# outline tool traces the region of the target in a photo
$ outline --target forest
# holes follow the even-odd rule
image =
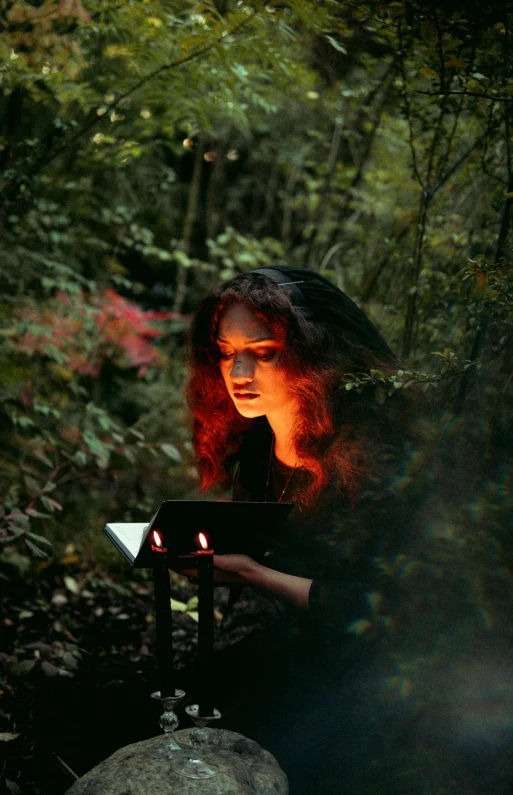
[[[513,678],[510,668],[512,634],[513,324],[512,228],[513,184],[513,9],[508,2],[292,0],[1,0],[0,5],[0,306],[0,564],[2,641],[0,649],[0,794],[59,795],[87,770],[121,746],[158,732],[149,698],[154,678],[155,623],[151,571],[130,569],[102,532],[107,521],[147,521],[164,499],[199,499],[185,396],[188,326],[200,298],[231,276],[273,263],[309,268],[329,278],[363,308],[401,359],[402,370],[345,374],[345,390],[372,391],[381,405],[401,390],[418,390],[418,422],[426,442],[424,458],[414,459],[403,481],[430,482],[425,499],[430,545],[381,562],[411,586],[412,600],[393,650],[395,673],[383,683],[383,697],[393,712],[415,704],[421,742],[407,753],[408,784],[391,768],[381,784],[373,778],[372,759],[362,778],[361,794],[505,795],[513,784]],[[196,589],[177,574],[172,591],[178,665],[193,654],[197,616]],[[461,766],[435,750],[433,709],[459,714]],[[421,788],[415,770],[437,769],[428,789]],[[352,631],[373,636],[373,621],[362,620]],[[104,723],[95,745],[84,739]]]

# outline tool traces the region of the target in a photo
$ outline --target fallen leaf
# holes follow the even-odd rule
[[[47,677],[51,677],[60,676],[71,677],[74,675],[72,673],[64,669],[58,667],[47,661],[42,661],[41,668]]]
[[[56,606],[62,606],[68,602],[68,599],[66,595],[61,593],[55,593],[51,599],[51,603]]]
[[[74,594],[78,594],[80,589],[78,584],[75,579],[70,576],[64,576],[64,583],[66,587],[70,592]]]
[[[72,555],[67,555],[62,558],[61,562],[65,565],[71,565],[80,563],[80,559],[78,555],[74,554],[70,554]]]

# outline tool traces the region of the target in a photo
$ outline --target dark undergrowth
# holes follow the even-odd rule
[[[149,572],[134,572],[134,580],[102,570],[87,570],[71,553],[65,563],[52,563],[32,578],[5,583],[1,600],[2,620],[2,642],[0,656],[0,774],[0,792],[15,795],[60,795],[80,776],[120,747],[158,734],[158,707],[149,697],[157,689],[155,657],[156,634],[152,583]],[[195,589],[186,579],[177,577],[171,593],[181,609],[173,611],[175,663],[180,668],[193,660],[197,623],[184,608],[195,596]]]

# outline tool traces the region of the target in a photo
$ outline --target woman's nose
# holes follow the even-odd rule
[[[233,381],[238,382],[252,382],[254,375],[254,368],[249,360],[245,357],[237,356],[234,360],[230,375]]]

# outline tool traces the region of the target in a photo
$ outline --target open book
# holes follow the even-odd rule
[[[147,536],[150,525],[147,523],[108,523],[104,530],[116,548],[125,558],[131,566],[137,566],[136,561]]]
[[[154,565],[154,557],[151,551],[151,532],[157,529],[169,553],[170,562],[196,552],[198,532],[205,532],[211,546],[219,554],[241,553],[247,554],[256,559],[262,558],[270,543],[286,520],[293,507],[293,503],[282,503],[174,500],[164,502],[149,523],[108,523],[104,531],[118,550],[133,567],[150,568]]]

